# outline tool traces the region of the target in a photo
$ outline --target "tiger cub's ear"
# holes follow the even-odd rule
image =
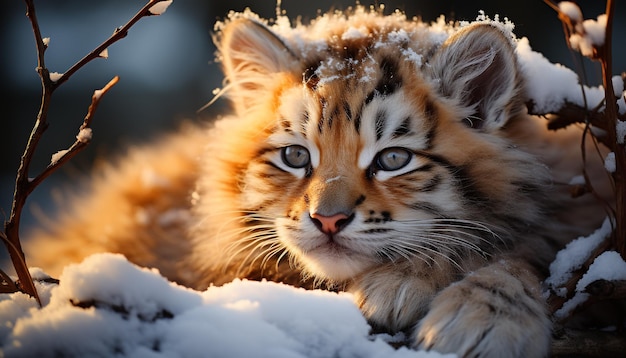
[[[507,120],[522,110],[523,106],[521,76],[518,69],[512,41],[502,30],[494,26],[486,24],[476,24],[465,27],[450,37],[442,46],[431,62],[432,75],[437,84],[441,94],[456,101],[460,105],[468,110],[468,115],[473,113],[469,122],[475,127],[487,131],[496,130],[505,125]]]
[[[264,97],[262,91],[269,90],[274,82],[275,74],[281,72],[291,72],[298,68],[299,60],[297,55],[274,33],[266,26],[252,19],[238,18],[228,21],[216,36],[215,40],[223,66],[225,77],[231,87],[227,92],[234,104],[239,115],[258,104]]]

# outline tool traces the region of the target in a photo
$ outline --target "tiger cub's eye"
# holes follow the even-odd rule
[[[379,168],[386,171],[393,171],[401,169],[409,163],[412,157],[413,153],[406,149],[397,147],[393,147],[382,150],[378,155],[376,163]]]
[[[304,147],[299,145],[290,145],[281,149],[281,157],[284,163],[288,166],[292,168],[302,168],[308,166],[310,163],[310,154],[308,150]]]

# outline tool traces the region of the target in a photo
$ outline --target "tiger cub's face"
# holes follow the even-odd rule
[[[241,116],[255,122],[254,131],[259,131],[253,155],[241,165],[238,182],[240,206],[249,218],[249,228],[263,255],[280,255],[283,247],[297,263],[313,276],[335,282],[346,280],[384,262],[410,261],[431,263],[442,258],[455,264],[468,255],[487,255],[505,239],[496,234],[516,215],[533,209],[532,201],[520,196],[520,186],[534,185],[532,179],[528,182],[530,158],[513,148],[500,133],[504,124],[520,110],[517,95],[519,85],[511,45],[500,29],[485,25],[463,29],[440,45],[414,27],[401,44],[393,40],[401,28],[377,28],[375,23],[366,23],[372,36],[352,38],[331,35],[322,47],[315,41],[316,51],[297,51],[265,26],[248,19],[239,19],[225,26],[222,44],[226,73],[235,87],[234,102]]]

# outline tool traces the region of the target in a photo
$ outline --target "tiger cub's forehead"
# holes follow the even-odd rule
[[[429,148],[435,125],[437,113],[428,81],[421,75],[420,65],[413,59],[403,58],[400,48],[361,48],[352,50],[346,48],[326,52],[329,57],[306,67],[300,82],[282,92],[278,109],[279,131],[271,138],[276,146],[300,144],[315,152],[322,148],[337,146],[354,149],[358,159],[358,167],[366,167],[380,150],[390,147],[404,147],[416,150],[425,150]],[[360,42],[351,46],[361,46]]]

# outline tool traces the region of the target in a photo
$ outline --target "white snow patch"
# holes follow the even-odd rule
[[[622,97],[624,90],[624,81],[621,76],[617,75],[612,77],[612,79],[611,79],[615,97],[618,98]]]
[[[422,55],[416,53],[413,49],[409,48],[401,50],[401,52],[405,60],[409,62],[413,62],[416,67],[419,68],[422,66]]]
[[[626,263],[618,252],[612,251],[606,251],[599,255],[590,266],[588,270],[578,282],[575,291],[584,292],[587,286],[593,282],[599,280],[615,281],[616,280],[626,280]]]
[[[625,143],[626,131],[626,121],[617,120],[616,123],[616,127],[617,141],[620,145]]]
[[[584,292],[576,292],[574,296],[570,299],[564,303],[562,307],[554,313],[555,318],[559,319],[563,319],[570,315],[571,311],[583,303],[589,298],[589,294]]]
[[[351,26],[342,34],[341,39],[344,40],[352,40],[359,39],[367,37],[368,33],[367,29],[362,27],[358,28],[353,27]]]
[[[605,280],[609,281],[622,280],[626,280],[626,263],[623,259],[620,254],[614,251],[608,251],[599,255],[589,267],[587,271],[577,283],[575,295],[563,305],[560,309],[555,312],[555,318],[560,319],[567,317],[573,309],[584,303],[590,296],[585,290],[588,285],[598,280]]]
[[[164,0],[166,1],[161,1],[150,7],[149,12],[153,15],[160,15],[164,13],[167,9],[173,2],[173,0]]]
[[[81,129],[76,137],[79,142],[86,143],[90,141],[91,141],[93,132],[91,128],[86,127]]]
[[[604,240],[609,236],[612,230],[611,220],[607,217],[600,228],[590,235],[586,237],[580,237],[568,244],[565,248],[558,252],[556,259],[550,264],[550,275],[545,282],[550,289],[556,290],[571,278],[573,272],[580,269],[589,256],[600,244]],[[562,290],[557,291],[565,296],[568,293]]]
[[[569,1],[563,1],[558,3],[558,7],[561,13],[562,13],[568,17],[574,22],[583,22],[583,16],[581,11],[577,4]]]
[[[604,165],[606,170],[611,173],[614,173],[616,170],[616,166],[615,153],[613,152],[609,152],[611,153],[608,153],[604,161]]]
[[[577,73],[567,67],[549,62],[541,53],[533,51],[527,38],[522,38],[517,43],[516,53],[520,62],[520,67],[527,81],[527,94],[532,100],[534,105],[533,109],[534,113],[552,113],[558,111],[566,102],[590,109],[594,108],[604,100],[604,90],[601,86],[595,87],[580,86]],[[585,97],[581,94],[584,87]]]
[[[583,185],[586,183],[585,179],[583,175],[578,175],[571,178],[568,184],[571,185]]]
[[[64,150],[62,150],[58,151],[51,156],[51,163],[49,164],[53,165],[57,163],[63,156],[69,152],[68,148]]]
[[[455,357],[434,352],[413,351],[406,348],[395,349],[387,343],[397,341],[402,337],[383,335],[369,336],[370,329],[350,294],[317,290],[309,291],[271,282],[235,281],[221,287],[211,287],[203,292],[191,290],[167,281],[157,271],[134,266],[120,255],[98,254],[88,258],[81,264],[67,266],[61,276],[59,286],[37,284],[44,303],[44,308],[37,308],[34,300],[22,293],[0,295],[0,344],[0,349],[6,357],[110,357],[308,357],[431,357]]]
[[[63,73],[54,72],[50,72],[52,73],[49,73],[50,80],[53,82],[57,82],[63,75]]]

